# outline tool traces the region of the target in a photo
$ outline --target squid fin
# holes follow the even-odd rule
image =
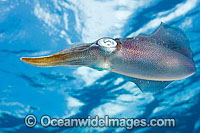
[[[159,27],[153,34],[145,35],[138,35],[137,38],[141,40],[147,40],[154,43],[159,45],[163,45],[163,46],[173,50],[174,51],[178,52],[183,55],[184,55],[190,59],[194,60],[193,59],[193,57],[189,42],[189,41],[187,37],[184,32],[179,28],[171,26],[168,25],[162,22]]]
[[[152,93],[158,92],[162,90],[174,81],[158,81],[146,80],[134,78],[132,78],[131,81],[135,83],[139,88],[141,91],[145,93],[145,92],[149,92]]]

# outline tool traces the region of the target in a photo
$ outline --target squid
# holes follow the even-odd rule
[[[101,38],[91,43],[85,43],[77,45],[73,47],[67,48],[51,55],[40,57],[22,57],[21,59],[22,61],[32,65],[42,67],[65,66],[85,66],[93,68],[99,70],[106,70],[126,76],[129,80],[133,82],[139,87],[142,92],[157,92],[162,90],[174,81],[184,79],[193,75],[196,71],[192,52],[189,41],[187,37],[181,29],[176,27],[170,26],[162,22],[159,27],[156,31],[151,34],[141,34],[135,37],[129,38],[115,38],[115,39],[108,37]]]

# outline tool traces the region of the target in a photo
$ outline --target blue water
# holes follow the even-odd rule
[[[176,118],[176,128],[169,127],[161,128],[156,127],[135,128],[129,132],[183,132],[187,133],[191,132],[200,133],[200,75],[199,71],[200,61],[200,0],[147,0],[113,0],[109,1],[105,0],[54,0],[50,1],[30,0],[0,0],[0,132],[86,132],[126,132],[126,128],[44,128],[39,125],[33,128],[26,127],[24,123],[24,117],[28,114],[33,114],[39,117],[46,114],[58,118],[62,117],[73,118],[85,118],[89,115],[102,117],[105,115],[116,118],[120,117],[129,118]],[[107,71],[97,71],[93,69],[85,67],[63,67],[41,68],[26,64],[20,61],[20,57],[29,56],[44,56],[58,51],[73,44],[83,42],[92,42],[102,37],[130,37],[135,36],[141,33],[152,33],[159,25],[161,21],[181,28],[184,30],[190,40],[191,45],[197,70],[196,74],[186,79],[177,81],[161,92],[154,94],[141,93],[134,83],[127,81],[121,76]]]

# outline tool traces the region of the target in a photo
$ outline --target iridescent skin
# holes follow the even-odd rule
[[[92,43],[85,44],[64,50],[54,54],[46,57],[32,58],[21,58],[21,60],[28,63],[33,65],[45,67],[52,66],[74,66],[74,65],[91,67],[97,69],[104,69],[130,77],[147,80],[158,81],[172,81],[186,78],[190,76],[195,73],[196,69],[193,60],[192,52],[189,46],[189,42],[187,38],[183,32],[179,29],[172,27],[162,23],[155,33],[148,35],[140,35],[134,38],[114,39],[117,45],[111,48],[106,46],[105,47],[98,44],[99,40]]]
[[[110,71],[111,71],[122,74],[127,76],[136,78],[149,80],[164,81],[169,81],[182,79],[187,77],[191,75],[195,72],[195,67],[193,61],[187,57],[177,52],[165,47],[161,45],[157,45],[156,43],[151,43],[147,41],[142,41],[139,39],[123,39],[119,41],[124,43],[122,45],[120,50],[113,56],[108,57],[108,62],[110,67]]]

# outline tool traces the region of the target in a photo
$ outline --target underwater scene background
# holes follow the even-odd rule
[[[138,133],[145,132],[183,132],[187,133],[191,132],[200,133],[200,75],[199,71],[200,61],[200,0],[89,0],[0,0],[0,132],[100,132],[134,132]],[[194,54],[194,59],[197,71],[193,76],[186,79],[176,81],[162,91],[154,94],[146,93],[142,93],[134,83],[126,80],[120,75],[106,71],[99,71],[86,67],[54,67],[42,68],[23,63],[19,57],[34,56],[43,56],[54,53],[76,43],[87,42],[92,42],[102,37],[122,38],[133,37],[141,33],[151,34],[162,22],[179,27],[184,30],[190,41],[191,48]],[[24,123],[24,117],[28,114],[33,114],[39,117],[46,114],[52,117],[59,118],[65,117],[70,118],[85,118],[89,115],[93,116],[98,115],[101,117],[108,115],[115,118],[176,118],[176,127],[137,127],[130,130],[123,128],[45,128],[39,125],[33,128],[26,127]]]

